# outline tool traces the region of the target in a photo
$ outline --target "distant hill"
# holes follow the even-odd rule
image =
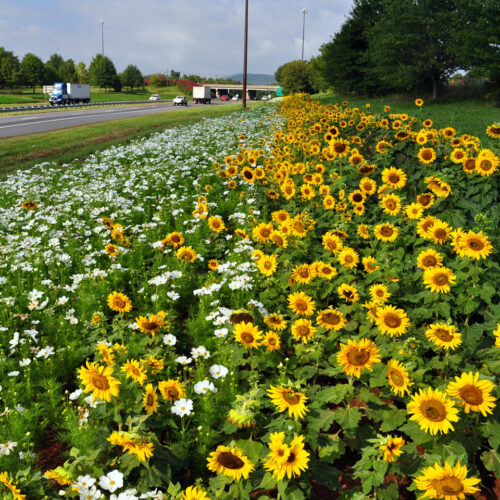
[[[266,74],[255,74],[247,73],[247,83],[261,85],[272,84],[276,83],[276,79],[275,79],[274,75]],[[238,73],[240,74],[235,74],[227,76],[226,78],[230,78],[241,83],[243,82],[243,73]]]

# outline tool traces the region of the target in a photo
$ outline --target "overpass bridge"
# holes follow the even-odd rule
[[[202,86],[210,88],[213,95],[215,92],[215,97],[219,98],[222,95],[233,95],[237,94],[241,95],[243,91],[243,84],[203,84]],[[269,94],[273,92],[276,92],[280,85],[247,85],[247,99],[255,99],[258,91],[261,91]]]

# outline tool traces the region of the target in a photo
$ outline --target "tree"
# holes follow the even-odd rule
[[[74,61],[72,59],[68,59],[62,63],[59,69],[59,73],[60,77],[63,82],[77,83],[78,77],[75,67]]]
[[[134,65],[128,65],[125,69],[120,75],[120,79],[123,87],[130,87],[132,91],[136,88],[144,86],[144,78],[142,74],[138,68]]]
[[[168,79],[167,75],[159,73],[157,74],[150,75],[150,85],[156,88],[160,87],[164,87],[168,86]]]
[[[328,90],[329,86],[328,82],[324,78],[325,67],[325,63],[324,59],[319,56],[313,58],[309,61],[310,79],[312,87],[318,91],[324,92]]]
[[[25,85],[32,87],[34,94],[36,85],[43,85],[44,65],[40,58],[35,55],[31,53],[27,53],[23,58],[21,62],[20,69],[21,73],[22,81]]]
[[[107,91],[107,89],[115,86],[116,82],[115,80],[117,75],[115,67],[113,63],[108,57],[97,54],[92,60],[89,69],[89,80],[91,84],[103,88]]]
[[[179,80],[181,75],[180,72],[172,70],[171,71],[169,77],[169,79],[174,80]]]
[[[312,85],[310,68],[308,62],[299,60],[297,60],[286,63],[283,67],[280,73],[281,83],[284,89],[285,94],[296,93],[298,92],[311,93],[315,90]]]
[[[85,84],[89,83],[89,73],[84,62],[79,62],[75,67],[75,71],[77,79],[77,82],[81,84]]]
[[[19,59],[15,56],[13,52],[7,51],[2,47],[0,47],[0,88],[11,88],[15,86],[18,82],[20,75],[20,64]]]

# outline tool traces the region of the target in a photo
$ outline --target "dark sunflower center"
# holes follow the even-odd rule
[[[420,205],[424,206],[424,207],[428,205],[430,203],[431,199],[429,195],[424,195],[420,197],[419,201]]]
[[[167,390],[168,399],[172,399],[174,400],[179,399],[179,394],[178,390],[172,387]]]
[[[434,332],[437,337],[444,342],[448,342],[452,341],[454,337],[450,333],[449,331],[441,328],[439,329],[438,329]]]
[[[477,387],[471,384],[468,384],[461,388],[459,392],[461,399],[470,405],[477,406],[482,404],[484,399],[483,400],[483,395],[481,390]]]
[[[322,315],[322,321],[330,325],[336,325],[340,323],[340,319],[339,315],[334,313],[335,312],[328,312]]]
[[[436,285],[441,286],[447,285],[449,282],[447,275],[443,274],[439,274],[435,276],[433,281]]]
[[[387,226],[383,226],[381,229],[381,233],[384,237],[388,237],[392,236],[393,232],[394,232],[392,228]]]
[[[250,344],[254,342],[254,336],[249,332],[243,332],[241,335],[241,338],[245,344]]]
[[[254,323],[254,318],[249,313],[245,312],[239,312],[231,315],[230,319],[233,324],[235,324],[243,322],[247,322]]]
[[[308,268],[301,268],[300,270],[299,268],[298,275],[302,278],[306,278],[310,277],[310,273]]]
[[[370,352],[364,349],[353,348],[347,355],[347,359],[351,365],[359,366],[363,366],[370,358]]]
[[[253,177],[253,173],[250,171],[246,170],[244,173],[244,177],[248,179],[252,179]]]
[[[145,322],[147,323],[143,323],[142,326],[145,330],[151,331],[155,330],[160,327],[159,326],[156,322]]]
[[[362,201],[363,200],[363,196],[360,194],[358,193],[353,196],[353,201],[356,203],[358,203]]]
[[[294,230],[298,233],[303,233],[304,231],[304,225],[299,221],[300,222],[295,222],[293,228],[294,226]]]
[[[396,209],[397,205],[395,201],[393,199],[389,199],[385,201],[385,205],[389,210],[393,210]]]
[[[147,406],[153,406],[154,404],[154,395],[152,393],[148,393],[147,398],[147,403],[146,401]]]
[[[467,242],[467,243],[469,247],[473,250],[478,251],[482,250],[484,248],[484,244],[480,240],[474,239],[471,240]]]
[[[464,165],[464,169],[467,170],[474,170],[475,168],[475,163],[474,159],[469,159],[465,161]]]
[[[260,233],[261,237],[266,238],[268,238],[271,232],[268,228],[263,228],[265,229],[261,229]]]
[[[344,257],[345,263],[349,264],[353,262],[354,260],[352,256],[351,255],[347,255]]]
[[[307,302],[301,299],[300,299],[296,301],[295,306],[297,310],[303,312],[307,310]]]
[[[388,374],[389,377],[393,384],[399,387],[404,385],[404,378],[400,372],[394,369],[391,369]]]
[[[401,318],[397,315],[392,313],[389,313],[385,315],[384,319],[384,323],[388,328],[395,329],[400,327],[402,323],[402,322]]]
[[[350,298],[349,299],[353,297],[353,292],[349,290],[344,290],[344,292],[343,293],[346,298]]]
[[[390,183],[395,184],[399,183],[400,179],[399,175],[393,173],[389,175],[388,179]]]
[[[222,452],[217,459],[219,464],[226,468],[235,470],[240,469],[245,465],[243,461],[238,457],[230,452]]]
[[[299,325],[295,330],[297,335],[301,337],[303,337],[309,335],[310,331],[308,326],[306,325]]]
[[[446,417],[446,409],[444,405],[440,401],[436,400],[429,400],[423,402],[420,409],[425,418],[434,422],[439,422],[443,421]]]
[[[296,457],[295,453],[291,452],[290,453],[286,461],[288,463],[294,463],[296,459]]]
[[[485,171],[490,170],[492,167],[493,166],[491,162],[490,161],[485,159],[481,161],[480,168]]]
[[[121,298],[119,297],[115,297],[114,300],[114,305],[116,308],[120,308],[120,309],[125,307],[126,306],[126,302]]]
[[[297,394],[292,391],[284,391],[282,395],[285,400],[288,404],[293,405],[299,404],[301,400],[300,395]]]
[[[459,478],[453,477],[447,477],[440,479],[434,479],[430,481],[432,486],[440,496],[443,495],[457,495],[463,492],[463,485]]]
[[[424,267],[433,267],[437,265],[437,260],[435,256],[429,255],[430,256],[426,256],[423,260],[423,263]]]
[[[345,151],[346,149],[346,145],[342,143],[335,143],[334,146],[334,151],[337,153],[341,153]]]
[[[102,390],[104,391],[109,390],[110,387],[107,378],[97,373],[92,375],[91,382],[92,380],[92,385],[96,387],[98,390]]]
[[[446,230],[441,228],[440,228],[435,231],[434,236],[438,239],[442,239],[446,238],[447,234]]]

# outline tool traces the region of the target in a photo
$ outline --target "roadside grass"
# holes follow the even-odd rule
[[[168,128],[195,123],[205,118],[226,115],[241,109],[241,104],[228,104],[211,108],[187,109],[142,117],[115,120],[107,122],[64,129],[43,133],[32,134],[24,136],[0,139],[0,177],[17,170],[30,168],[36,164],[48,161],[60,164],[68,163],[76,159],[83,159],[96,152],[111,146],[125,143],[133,139],[146,136],[152,133]]]
[[[332,103],[342,104],[343,101],[347,101],[351,107],[357,107],[366,111],[365,104],[370,103],[370,112],[375,113],[383,112],[386,105],[391,106],[390,113],[405,113],[419,117],[422,121],[429,118],[433,121],[433,127],[438,129],[451,126],[456,130],[458,135],[467,134],[479,137],[483,146],[488,147],[488,145],[497,147],[492,139],[486,135],[486,127],[492,124],[500,119],[500,109],[484,99],[474,98],[441,102],[432,102],[426,99],[423,106],[419,109],[415,104],[414,99],[392,96],[372,98],[356,98],[332,94],[318,94],[313,97],[325,104]]]
[[[147,87],[133,91],[125,90],[118,92],[111,91],[105,92],[97,87],[91,87],[91,102],[125,101],[142,100],[148,100],[151,94],[159,94],[163,100],[170,99],[182,93],[177,86],[170,86],[161,88]],[[48,96],[40,91],[33,94],[31,89],[23,88],[10,90],[7,93],[0,93],[0,106],[40,104],[44,102],[48,101]]]

